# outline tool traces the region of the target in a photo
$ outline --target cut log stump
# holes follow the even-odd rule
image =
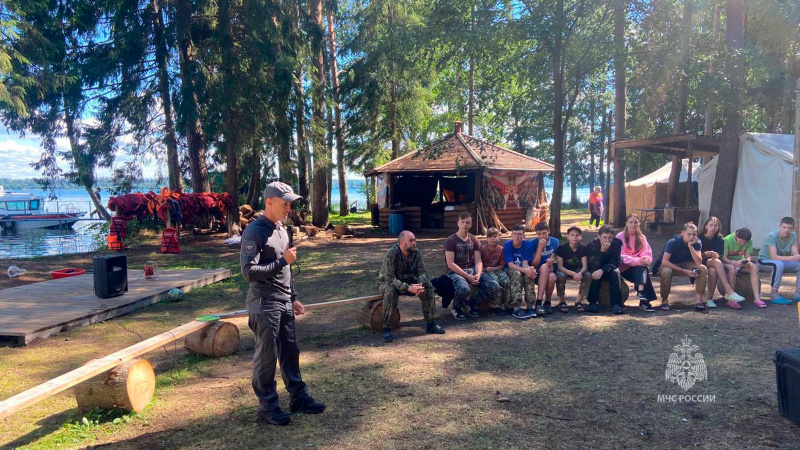
[[[107,409],[120,409],[130,412],[140,412],[151,402],[155,388],[155,376],[152,366],[146,359],[132,359],[108,371],[94,377],[80,384],[75,387],[75,395],[79,409],[86,411],[97,407]]]
[[[598,304],[605,307],[610,307],[610,296],[609,285],[607,280],[603,280],[598,294]],[[620,285],[623,305],[629,297],[629,287],[625,281],[621,281]]]
[[[383,300],[372,300],[372,301],[360,303],[358,309],[358,322],[362,325],[366,326],[376,331],[382,331],[383,327]],[[390,329],[394,329],[398,327],[400,323],[400,315],[399,311],[396,307],[390,320]]]
[[[240,342],[240,336],[238,327],[230,322],[218,321],[208,327],[185,336],[185,348],[193,353],[202,354],[207,356],[218,357],[231,355],[238,350]]]

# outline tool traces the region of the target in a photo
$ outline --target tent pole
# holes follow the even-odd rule
[[[800,219],[800,77],[798,77],[796,95],[794,142],[794,153],[792,202],[792,216],[796,220]]]
[[[692,181],[693,157],[693,143],[690,139],[687,143],[687,156],[688,160],[687,177],[687,181],[688,183],[686,193],[686,201],[685,205],[688,210],[691,206],[692,191],[693,186]]]

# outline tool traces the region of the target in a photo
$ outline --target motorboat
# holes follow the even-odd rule
[[[0,227],[4,230],[14,230],[39,228],[54,229],[72,228],[77,221],[87,213],[78,211],[70,205],[60,205],[58,212],[46,211],[43,197],[28,193],[5,192],[4,186],[0,186]]]

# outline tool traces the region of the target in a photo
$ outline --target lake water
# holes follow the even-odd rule
[[[105,235],[100,233],[100,221],[79,221],[72,230],[46,230],[42,229],[10,231],[0,231],[0,259],[20,258],[88,252],[100,249],[104,245]],[[86,191],[82,189],[60,189],[55,192],[59,199],[45,201],[45,207],[50,211],[73,209],[81,211],[92,211],[94,208]],[[357,200],[359,210],[364,209],[366,204],[366,196],[364,192],[364,179],[348,180],[348,199],[351,204]],[[332,204],[338,208],[339,194],[338,183],[334,181],[332,192]],[[591,190],[587,187],[578,188],[579,199],[585,203]],[[42,190],[20,189],[47,199],[49,193]],[[565,186],[564,193],[565,201],[569,200],[569,187]],[[103,192],[102,199],[105,204],[108,199],[108,194]],[[552,185],[545,185],[548,194],[552,193]]]

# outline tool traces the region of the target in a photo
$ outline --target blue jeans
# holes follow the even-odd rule
[[[502,289],[495,277],[487,277],[485,273],[481,275],[478,286],[471,285],[461,276],[452,271],[448,270],[446,275],[452,280],[455,293],[453,304],[453,310],[460,310],[466,303],[470,308],[474,307],[481,298],[490,298],[494,296],[498,290]],[[476,271],[473,268],[464,270],[467,274],[474,275]]]
[[[766,272],[772,271],[771,283],[770,283],[773,290],[778,290],[781,283],[783,272],[795,273],[797,274],[796,281],[796,291],[800,293],[800,262],[796,261],[780,261],[768,259],[759,259],[759,271]]]

